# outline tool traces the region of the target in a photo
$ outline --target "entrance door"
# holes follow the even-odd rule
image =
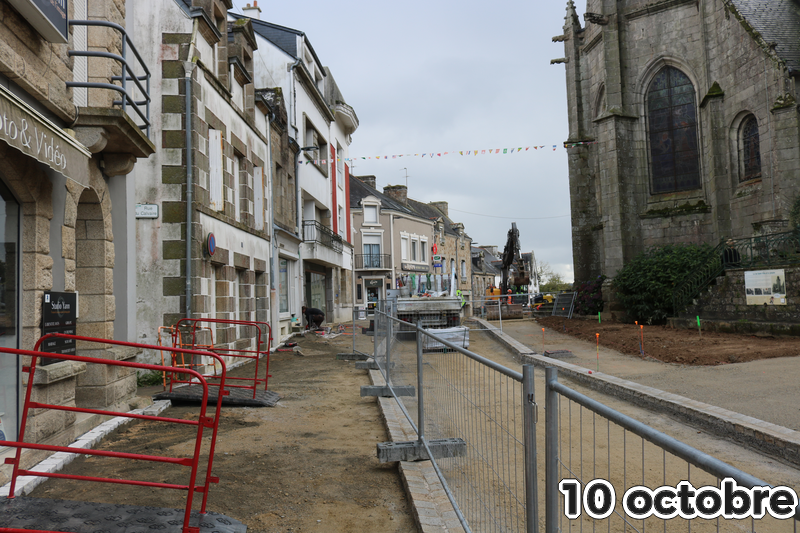
[[[379,300],[380,296],[380,288],[367,287],[367,307],[368,315],[374,315],[374,312]]]
[[[0,346],[7,348],[18,348],[18,264],[19,242],[19,206],[4,184],[0,183]],[[20,378],[19,360],[15,356],[0,354],[0,440],[13,440],[17,438]]]

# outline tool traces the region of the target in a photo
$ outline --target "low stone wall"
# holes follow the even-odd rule
[[[776,334],[800,335],[800,327],[791,328],[790,325],[800,323],[800,267],[794,266],[782,267],[785,275],[786,295],[786,305],[747,305],[744,278],[746,269],[727,270],[724,275],[717,278],[716,283],[700,294],[686,311],[679,314],[678,319],[692,320],[699,316],[703,320],[719,322],[719,331],[744,332],[767,331],[772,324]],[[683,323],[676,320],[675,325],[679,327]],[[752,322],[756,325],[746,325]]]

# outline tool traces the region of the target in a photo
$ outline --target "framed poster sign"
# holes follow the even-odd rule
[[[772,270],[746,271],[744,277],[745,283],[746,301],[747,305],[786,305],[786,281],[785,274],[783,269],[776,269]]]

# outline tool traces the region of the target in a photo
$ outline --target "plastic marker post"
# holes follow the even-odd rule
[[[544,350],[545,342],[545,328],[542,328],[542,332],[543,346],[542,352],[543,356],[544,354],[545,348]]]
[[[602,313],[598,312],[598,323],[601,323],[601,314]]]
[[[642,356],[644,356],[643,349],[643,325],[640,325],[640,351]]]
[[[597,370],[599,373],[599,333],[596,333],[597,349]]]
[[[697,322],[700,339],[702,337],[701,321],[699,315],[695,318],[697,318]]]

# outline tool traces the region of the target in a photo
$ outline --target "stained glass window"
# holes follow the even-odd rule
[[[652,193],[656,194],[701,188],[701,184],[696,122],[696,112],[694,88],[687,76],[679,70],[672,67],[666,67],[658,73],[649,86],[647,94],[649,135],[652,173]]]
[[[761,177],[761,162],[758,124],[755,116],[751,114],[745,118],[742,124],[740,132],[740,143],[739,147],[740,153],[740,181],[745,181]]]

